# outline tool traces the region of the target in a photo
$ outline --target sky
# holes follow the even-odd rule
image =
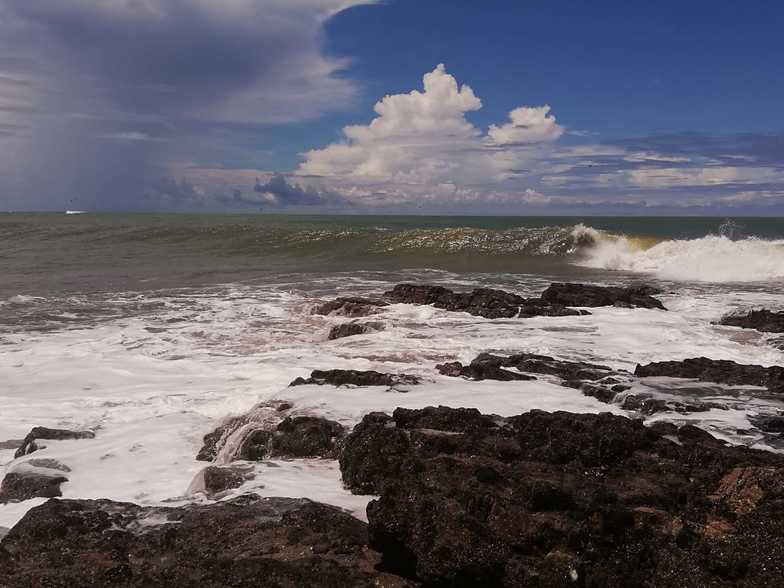
[[[776,1],[607,1],[277,0],[0,0],[0,211],[74,210],[117,211],[474,214],[782,215],[784,208],[784,3]]]

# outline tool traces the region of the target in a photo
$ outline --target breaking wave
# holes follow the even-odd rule
[[[577,265],[586,267],[652,274],[659,278],[673,281],[726,282],[749,282],[778,280],[784,278],[784,240],[767,240],[751,237],[735,240],[725,235],[713,235],[687,240],[665,240],[651,245],[643,240],[622,236],[601,235],[597,232],[592,243],[582,249]]]

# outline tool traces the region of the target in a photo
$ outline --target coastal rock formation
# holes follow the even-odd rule
[[[318,306],[313,313],[324,315],[340,315],[352,317],[365,317],[392,303],[427,305],[453,312],[464,312],[489,319],[510,318],[555,317],[589,315],[588,311],[570,307],[586,307],[613,306],[651,308],[666,310],[662,302],[652,296],[660,291],[651,286],[611,287],[577,284],[566,284],[554,283],[538,298],[527,298],[503,290],[487,288],[477,288],[469,292],[456,292],[446,287],[430,285],[398,284],[384,294],[384,300],[353,297],[342,297]]]
[[[376,313],[381,308],[388,306],[388,303],[382,300],[358,297],[341,297],[320,305],[313,310],[313,314],[324,315],[331,315],[351,317],[364,317]]]
[[[431,586],[654,586],[662,588],[689,586],[781,586],[784,569],[784,456],[725,445],[697,427],[664,425],[661,432],[620,416],[533,412],[505,419],[473,410],[433,407],[422,410],[397,409],[392,416],[377,413],[366,416],[349,436],[340,462],[345,484],[355,492],[381,495],[368,506],[370,544],[383,554],[383,568]]]
[[[43,447],[38,444],[38,440],[60,440],[83,439],[92,439],[96,435],[91,431],[73,431],[61,429],[55,429],[44,427],[34,427],[22,442],[15,454],[16,458],[32,453]]]
[[[769,367],[741,364],[728,360],[714,360],[702,357],[676,361],[670,361],[656,362],[645,365],[637,365],[635,375],[639,377],[662,376],[680,378],[687,378],[729,385],[745,385],[765,387],[772,393],[784,393],[784,367],[776,366]]]
[[[202,507],[158,508],[101,500],[52,500],[29,511],[0,543],[0,584],[7,586],[76,586],[83,588],[158,586],[175,586],[183,588],[224,588],[228,586],[296,587],[300,586],[405,587],[415,583],[375,569],[380,556],[367,546],[367,526],[339,509],[302,499],[247,496]]]
[[[438,308],[450,311],[461,312],[492,319],[505,318],[543,316],[578,316],[586,313],[538,299],[527,299],[515,294],[496,289],[480,288],[464,293],[459,293],[440,286],[400,284],[384,294],[391,302],[422,305],[432,305]]]
[[[213,431],[203,436],[203,445],[196,457],[200,461],[215,461],[221,452],[225,453],[223,461],[227,462],[237,458],[237,450],[244,438],[257,429],[272,430],[288,415],[293,407],[291,403],[283,401],[273,401],[258,404],[245,414],[233,417],[227,419]]]
[[[207,498],[214,499],[219,499],[226,495],[228,491],[238,488],[248,480],[254,478],[252,468],[253,467],[234,465],[228,466],[209,466],[197,473],[187,492],[188,495],[203,493]]]
[[[336,458],[346,433],[344,427],[338,423],[321,417],[305,416],[287,416],[273,425],[273,416],[264,411],[269,407],[254,408],[249,414],[231,419],[204,437],[204,444],[195,459],[202,461],[214,461],[221,450],[228,449],[223,456],[224,463],[239,460],[259,461],[270,458]]]
[[[248,434],[240,445],[235,459],[258,461],[268,458],[337,458],[346,432],[343,426],[336,422],[320,417],[298,416],[285,418],[274,430],[257,429]]]
[[[735,326],[750,329],[754,329],[761,332],[784,333],[784,311],[778,312],[763,309],[759,310],[752,310],[746,313],[731,314],[724,317],[717,324],[728,326]]]
[[[610,402],[618,392],[629,389],[620,382],[629,380],[631,373],[614,370],[607,366],[589,363],[558,360],[552,357],[528,353],[523,353],[505,356],[482,353],[466,366],[459,362],[454,362],[437,365],[436,369],[444,375],[475,380],[487,379],[504,381],[537,379],[530,374],[541,374],[559,377],[565,387],[582,388],[587,395],[594,396],[605,402]]]
[[[40,460],[31,460],[15,465],[5,476],[0,484],[0,504],[10,502],[22,501],[34,498],[49,498],[61,496],[60,485],[69,480],[64,474],[70,471],[68,467],[52,459],[42,459]]]
[[[413,375],[380,373],[376,371],[365,371],[335,369],[331,370],[315,370],[311,372],[311,376],[307,379],[300,377],[291,382],[290,386],[311,385],[356,386],[360,387],[375,386],[385,386],[390,387],[400,385],[415,385],[420,383],[420,379]]]
[[[576,307],[595,307],[610,306],[633,307],[666,310],[662,302],[652,296],[661,293],[659,289],[646,285],[642,285],[626,287],[610,287],[570,283],[554,283],[542,293],[542,299],[550,303]]]
[[[328,340],[334,340],[342,338],[364,334],[376,331],[383,330],[383,324],[376,322],[372,322],[368,323],[346,323],[333,327],[328,334]]]

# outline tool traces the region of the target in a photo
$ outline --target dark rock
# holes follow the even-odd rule
[[[579,386],[584,395],[595,398],[600,401],[608,404],[612,402],[617,394],[616,385],[609,389],[605,387],[586,383]]]
[[[659,290],[650,286],[612,287],[570,283],[554,283],[542,293],[542,299],[552,304],[558,304],[575,307],[593,307],[612,306],[635,307],[666,310],[662,302],[652,296],[660,293]]]
[[[7,535],[10,530],[9,528],[4,527],[0,526],[0,541]]]
[[[226,495],[228,491],[238,488],[247,481],[253,478],[253,474],[252,467],[248,467],[233,465],[223,467],[213,466],[209,466],[200,471],[196,476],[189,489],[187,494],[203,493],[209,498],[214,499],[218,499]]]
[[[511,381],[526,381],[535,380],[535,377],[527,375],[501,368],[492,361],[484,361],[476,359],[470,364],[464,367],[460,362],[453,362],[445,364],[440,364],[435,367],[441,374],[453,377],[461,377],[477,381],[486,380]]]
[[[12,471],[6,474],[0,485],[0,504],[10,502],[22,501],[40,497],[49,498],[61,496],[60,485],[68,480],[61,471],[38,468],[28,469],[24,468],[17,471]]]
[[[479,288],[469,292],[459,293],[440,286],[400,284],[384,294],[391,302],[424,305],[431,305],[437,308],[455,312],[465,312],[473,315],[491,319],[520,317],[527,318],[538,316],[578,316],[585,313],[539,299],[527,299],[515,294],[495,289]]]
[[[249,434],[241,444],[238,452],[237,459],[257,461],[269,458],[322,458],[337,459],[346,433],[343,426],[336,422],[320,417],[298,416],[284,419],[274,431],[256,430]]]
[[[735,326],[750,329],[754,329],[761,332],[784,333],[784,311],[778,312],[763,309],[759,310],[752,310],[745,313],[736,313],[725,316],[717,324],[728,326]]]
[[[346,323],[333,327],[328,334],[328,340],[334,340],[342,338],[364,334],[376,331],[383,330],[383,325],[380,323]]]
[[[760,430],[769,433],[784,433],[784,415],[778,416],[762,416],[749,418],[751,423]]]
[[[233,437],[241,437],[232,446],[240,445],[240,442],[256,431],[261,430],[271,435],[270,431],[274,429],[281,420],[281,414],[293,409],[292,403],[281,401],[273,401],[259,404],[245,414],[227,419],[213,431],[203,436],[203,445],[196,457],[197,461],[215,461],[222,450]]]
[[[695,443],[695,442],[712,444],[715,443],[723,444],[723,443],[704,430],[693,425],[688,424],[679,428],[677,434],[680,441]]]
[[[370,544],[383,553],[383,569],[405,574],[429,586],[576,586],[617,588],[633,586],[780,586],[784,565],[784,457],[744,448],[725,447],[706,432],[687,426],[677,431],[683,445],[678,445],[642,423],[617,416],[532,412],[505,419],[471,410],[440,407],[418,411],[397,409],[392,417],[378,413],[366,416],[349,436],[340,463],[346,485],[354,491],[381,495],[368,506]]]
[[[382,300],[358,297],[341,297],[318,306],[312,313],[322,315],[334,315],[350,317],[364,317],[376,313],[381,308],[388,306],[388,303]]]
[[[308,385],[323,385],[327,384],[335,386],[357,386],[361,387],[372,386],[385,386],[390,387],[400,385],[415,385],[421,383],[418,377],[410,375],[401,375],[381,373],[376,371],[365,371],[333,369],[335,370],[316,370],[312,371],[310,378],[297,378],[289,386]]]
[[[727,360],[715,360],[702,357],[676,361],[668,361],[651,363],[644,366],[638,365],[634,374],[639,377],[661,376],[692,379],[729,385],[746,385],[766,387],[773,393],[784,393],[784,367],[777,366],[765,367],[758,365],[746,365]]]
[[[22,442],[15,454],[15,458],[32,453],[41,448],[37,442],[39,440],[61,440],[84,439],[92,439],[96,435],[91,431],[74,431],[59,429],[54,429],[43,427],[34,427]]]
[[[611,374],[619,373],[606,366],[582,362],[576,362],[557,360],[552,357],[526,353],[502,356],[483,353],[478,356],[467,366],[463,366],[458,362],[443,364],[436,367],[442,374],[460,376],[472,379],[527,380],[536,379],[518,372],[554,375],[566,381],[600,380]],[[512,372],[511,368],[519,371]]]
[[[46,586],[92,588],[137,588],[143,586],[175,586],[179,588],[224,588],[230,586],[290,587],[313,586],[333,587],[414,586],[410,581],[374,569],[380,557],[367,546],[367,526],[339,509],[303,499],[242,497],[201,507],[157,508],[109,501],[52,500],[29,511],[4,539],[0,547],[0,585],[18,587]]]

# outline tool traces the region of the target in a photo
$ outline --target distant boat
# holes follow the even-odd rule
[[[74,214],[83,214],[87,212],[88,211],[74,210],[67,210],[66,209],[65,214],[69,215]]]

